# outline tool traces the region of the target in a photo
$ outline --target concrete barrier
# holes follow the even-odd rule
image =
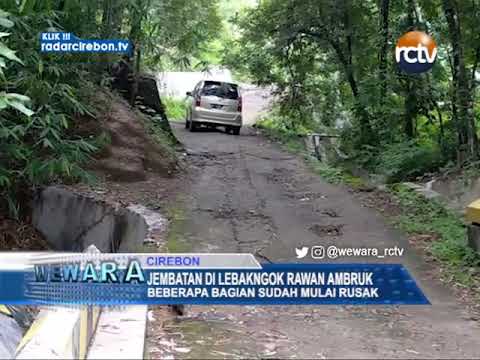
[[[0,305],[0,359],[11,359],[15,354],[15,348],[17,343],[21,340],[22,336],[22,329],[18,322],[14,319],[13,314],[10,308],[4,305]]]
[[[79,308],[54,308],[42,310],[36,320],[24,336],[17,349],[16,359],[85,359],[87,354],[90,342],[95,332],[100,313],[100,307],[86,306]]]
[[[33,204],[32,224],[42,234],[53,249],[63,251],[82,251],[89,245],[93,244],[102,252],[134,251],[142,246],[149,229],[142,215],[118,205],[99,201],[83,194],[77,194],[61,187],[53,186],[45,189],[36,195]]]
[[[82,306],[69,308],[61,307],[53,307],[41,310],[35,321],[24,336],[18,346],[16,357],[18,359],[50,358],[67,359],[85,359],[89,349],[89,345],[95,333],[101,312],[101,308],[96,306]],[[95,254],[100,252],[93,244],[84,251],[87,253]]]
[[[87,359],[137,359],[139,360],[144,358],[144,348],[146,332],[148,307],[145,304],[140,306],[129,306],[124,308],[112,309],[104,309],[101,315],[94,338],[92,339],[88,354]]]

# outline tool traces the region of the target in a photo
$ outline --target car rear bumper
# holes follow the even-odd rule
[[[192,119],[194,122],[224,125],[238,126],[242,126],[242,116],[240,112],[233,112],[231,113],[214,111],[206,109],[198,108],[192,112]]]

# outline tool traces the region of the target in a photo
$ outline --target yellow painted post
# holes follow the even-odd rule
[[[89,342],[89,315],[88,317],[89,307],[85,306],[80,309],[80,321],[79,344],[79,359],[84,359],[86,358]]]
[[[12,316],[12,314],[10,310],[9,310],[7,306],[3,305],[0,305],[0,313],[4,314],[8,316]]]
[[[478,199],[467,206],[465,214],[467,221],[474,223],[480,224],[480,199]]]
[[[469,222],[468,227],[468,245],[478,252],[480,252],[480,198],[467,206],[465,213],[465,219]]]

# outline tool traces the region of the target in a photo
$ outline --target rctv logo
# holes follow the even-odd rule
[[[395,58],[398,65],[402,70],[408,73],[421,73],[430,70],[434,63],[437,55],[437,47],[435,42],[432,37],[425,33],[420,31],[412,31],[406,33],[398,39],[395,52]]]

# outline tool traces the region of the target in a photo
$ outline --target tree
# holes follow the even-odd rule
[[[382,39],[379,57],[379,80],[381,89],[380,92],[380,106],[384,107],[385,103],[385,99],[387,92],[387,85],[388,87],[387,76],[388,63],[387,60],[387,53],[389,46],[390,35],[389,32],[389,12],[390,0],[382,0],[380,10],[380,26],[382,37]]]
[[[461,163],[466,158],[476,159],[478,156],[478,140],[473,112],[472,88],[465,64],[465,56],[464,43],[462,38],[461,17],[458,6],[455,0],[443,0],[443,9],[448,26],[449,37],[452,50],[452,75],[453,91],[454,95],[453,99],[455,111],[454,115],[456,118],[455,120],[458,125],[458,130],[460,150],[459,158]]]
[[[105,140],[101,135],[85,136],[76,132],[84,120],[94,120],[94,109],[91,105],[92,96],[111,76],[106,71],[121,57],[117,54],[45,54],[39,52],[38,36],[41,32],[50,31],[71,32],[82,39],[115,38],[130,38],[135,45],[135,75],[139,74],[145,64],[152,68],[159,68],[162,62],[174,62],[181,57],[190,58],[199,52],[204,42],[212,39],[218,26],[217,22],[216,1],[201,0],[193,3],[183,0],[2,0],[0,4],[0,27],[8,26],[8,32],[0,31],[0,81],[2,88],[0,96],[0,196],[8,200],[0,202],[1,211],[8,202],[12,215],[18,215],[18,200],[34,186],[42,185],[53,181],[86,179],[89,175],[83,168],[90,157]],[[155,79],[148,83],[155,89]],[[22,61],[17,57],[21,53]]]
[[[480,21],[480,5],[478,1],[438,0],[406,0],[395,2],[387,0],[369,0],[365,1],[263,0],[257,7],[243,12],[237,22],[242,36],[226,57],[228,64],[237,65],[240,71],[247,72],[261,85],[273,84],[278,94],[280,115],[276,119],[280,127],[292,130],[305,127],[315,130],[327,125],[342,134],[342,146],[367,165],[377,170],[382,167],[378,156],[383,153],[398,154],[397,149],[411,148],[414,154],[431,153],[429,162],[405,160],[409,164],[418,164],[430,170],[455,159],[461,164],[478,157],[478,144],[475,117],[476,85],[475,75],[480,61],[480,37],[477,26]],[[431,34],[436,41],[439,54],[431,72],[411,76],[389,62],[394,58],[394,43],[404,32],[418,30]],[[407,154],[394,156],[408,159]],[[334,128],[337,123],[343,124],[341,128]],[[459,148],[463,156],[456,157]]]

